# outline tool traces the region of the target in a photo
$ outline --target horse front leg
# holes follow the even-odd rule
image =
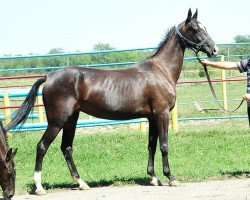
[[[152,176],[151,177],[151,179],[150,184],[154,186],[161,186],[162,184],[160,180],[156,177],[154,169],[154,162],[156,150],[158,137],[157,127],[153,118],[150,118],[148,119],[149,123],[149,131],[148,146],[148,150],[149,154],[147,170],[148,175]]]
[[[169,148],[168,141],[168,137],[169,119],[169,112],[167,109],[166,111],[157,116],[157,122],[159,138],[160,144],[160,148],[162,155],[163,170],[163,174],[169,179],[169,185],[172,186],[178,186],[179,184],[178,182],[171,173],[169,165],[168,154],[168,146]]]

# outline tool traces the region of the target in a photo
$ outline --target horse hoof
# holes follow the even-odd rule
[[[47,194],[45,190],[37,190],[36,189],[35,194],[40,196],[45,195]]]
[[[151,185],[156,186],[162,186],[162,184],[160,180],[155,177],[154,176],[150,182]]]
[[[169,181],[169,185],[171,186],[175,186],[175,187],[180,185],[178,181],[176,180],[172,180],[174,181]]]
[[[90,190],[91,188],[86,184],[82,184],[84,185],[80,185],[79,188],[81,190]]]

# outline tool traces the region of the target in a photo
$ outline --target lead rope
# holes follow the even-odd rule
[[[205,64],[202,64],[205,72],[206,77],[208,81],[209,86],[212,94],[217,103],[222,110],[226,112],[234,112],[238,110],[240,108],[244,101],[244,99],[242,100],[238,106],[238,107],[231,111],[228,110],[223,107],[219,101],[219,100],[216,94],[210,78],[207,67]],[[201,60],[199,56],[198,55],[198,51],[196,51],[194,50],[195,53],[198,61],[201,63]],[[250,114],[250,109],[249,112]]]

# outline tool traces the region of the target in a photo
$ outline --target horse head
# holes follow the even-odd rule
[[[13,152],[12,148],[10,148],[7,153],[5,159],[2,159],[0,162],[0,184],[2,188],[3,192],[3,197],[7,200],[11,199],[14,195],[15,191],[15,183],[16,173],[14,161],[13,159],[17,151],[17,149],[16,148]]]
[[[3,192],[3,197],[7,200],[11,199],[14,195],[15,191],[15,183],[16,173],[14,161],[13,159],[17,151],[17,149],[16,148],[13,152],[12,148],[10,148],[7,153],[6,156],[6,158],[1,160],[0,163],[0,184],[2,188]]]
[[[189,9],[187,17],[187,19],[183,22],[177,27],[176,26],[176,31],[185,47],[193,49],[197,54],[200,51],[206,53],[208,57],[213,57],[217,55],[218,49],[218,48],[207,32],[206,28],[197,20],[198,15],[198,11],[196,8],[196,11],[192,17],[192,13],[191,9]]]

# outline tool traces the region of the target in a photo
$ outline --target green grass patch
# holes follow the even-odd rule
[[[181,132],[176,135],[170,132],[169,141],[169,146],[170,153],[169,157],[172,174],[181,182],[187,182],[200,181],[214,179],[223,179],[235,177],[239,177],[250,171],[250,162],[249,158],[250,152],[250,140],[249,127],[240,125],[245,123],[241,120],[223,120],[214,122],[186,123],[181,123]],[[146,173],[147,162],[148,158],[147,145],[148,134],[142,133],[136,130],[130,129],[126,126],[118,127],[105,133],[100,133],[97,128],[94,134],[85,134],[91,129],[79,129],[78,133],[74,141],[74,157],[76,165],[81,176],[90,186],[122,185],[131,184],[148,184],[150,179]],[[41,131],[33,133],[19,133],[9,138],[10,147],[18,147],[18,152],[15,158],[17,173],[16,187],[17,193],[34,192],[33,176],[36,150],[36,146],[42,135]],[[59,135],[49,149],[44,159],[43,167],[42,182],[46,189],[57,189],[67,187],[77,187],[72,181],[70,174],[60,149],[61,135]],[[155,165],[157,174],[164,183],[168,180],[162,175],[162,168],[161,155],[158,147]]]

